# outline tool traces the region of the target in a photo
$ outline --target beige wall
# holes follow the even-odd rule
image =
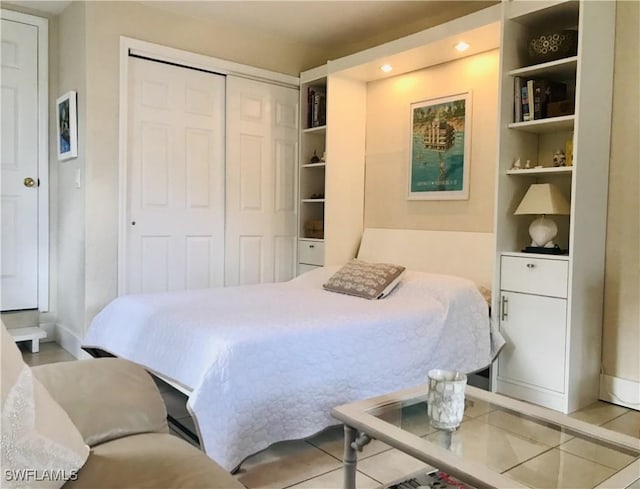
[[[367,108],[365,203],[365,227],[370,227],[491,232],[493,228],[494,189],[496,160],[498,73],[499,51],[492,51],[369,84]],[[406,199],[408,182],[407,178],[410,143],[410,103],[461,93],[472,91],[472,110],[469,201],[410,201]]]
[[[52,125],[55,132],[55,101],[56,97],[70,90],[76,90],[78,95],[78,158],[61,162],[57,162],[56,137],[51,138],[50,164],[56,177],[56,184],[52,179],[52,194],[57,194],[57,282],[58,286],[57,303],[58,324],[73,334],[82,336],[85,300],[85,190],[83,186],[79,189],[75,187],[76,171],[84,174],[87,163],[86,117],[87,113],[85,28],[85,5],[81,2],[73,2],[57,19],[57,38],[59,53],[57,57],[57,95],[52,96]]]
[[[640,85],[640,37],[637,30],[640,25],[640,2],[618,2],[617,8],[616,47],[614,63],[614,88],[610,170],[606,263],[603,347],[604,374],[640,382],[640,202],[639,157],[640,153],[638,111],[640,107],[639,89]]]

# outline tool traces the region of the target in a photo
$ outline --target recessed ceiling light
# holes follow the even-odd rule
[[[457,51],[462,52],[468,49],[470,46],[469,44],[463,41],[461,41],[454,46]]]
[[[391,71],[392,71],[392,66],[389,64],[385,64],[380,67],[380,68],[383,72],[387,73]]]

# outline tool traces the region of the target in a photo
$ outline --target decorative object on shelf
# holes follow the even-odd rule
[[[515,170],[521,169],[522,168],[521,163],[521,161],[519,157],[513,164],[511,168]]]
[[[427,408],[430,424],[437,429],[447,430],[452,431],[458,428],[462,420],[464,412],[464,393],[467,380],[467,376],[461,372],[435,369],[428,372],[428,382],[429,388],[427,400]]]
[[[528,44],[528,52],[531,63],[542,63],[577,55],[578,35],[577,30],[566,29],[540,35],[537,35],[530,40]]]
[[[565,150],[566,162],[567,166],[573,166],[574,162],[573,161],[573,141],[574,140],[570,139],[565,142]]]
[[[318,157],[316,152],[315,149],[313,155],[310,159],[310,163],[313,164],[318,163],[321,161],[319,157]]]
[[[516,215],[527,215],[531,214],[540,216],[532,222],[529,228],[529,233],[532,240],[530,248],[538,248],[557,249],[554,240],[558,231],[556,223],[545,216],[551,215],[570,215],[570,206],[563,194],[555,185],[548,183],[541,184],[532,184],[514,213]]]
[[[325,198],[324,193],[314,193],[308,198],[313,199],[323,199]]]
[[[411,127],[408,196],[408,200],[468,200],[469,184],[470,127],[471,119],[471,91],[460,94],[411,104]]]
[[[69,91],[57,99],[56,103],[57,121],[57,140],[58,160],[65,160],[77,157],[77,95],[76,91]]]
[[[553,166],[555,167],[566,166],[566,156],[563,150],[559,149],[557,149],[553,157]]]
[[[324,235],[323,222],[322,220],[306,220],[304,228],[305,232],[304,236],[307,238],[324,239]]]
[[[326,151],[323,151],[323,153],[321,157],[320,156],[320,161],[322,162],[326,162]]]
[[[569,100],[562,100],[560,101],[548,102],[546,106],[546,117],[558,117],[568,115],[572,115],[574,112],[574,106],[573,101]]]
[[[525,169],[529,169],[531,168],[531,164],[530,160],[526,160]]]

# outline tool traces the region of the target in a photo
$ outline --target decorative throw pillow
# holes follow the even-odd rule
[[[89,454],[89,447],[85,444],[81,435],[65,412],[52,398],[46,389],[34,378],[30,369],[23,361],[20,352],[3,324],[1,336],[1,423],[1,464],[2,470],[0,486],[8,488],[28,487],[40,489],[58,489],[69,479],[74,479],[75,475],[84,464]]]
[[[357,259],[353,259],[336,272],[322,287],[326,290],[360,297],[368,299],[379,299],[384,297],[390,293],[400,281],[401,277],[405,270],[405,267],[391,264],[381,263],[368,263]]]

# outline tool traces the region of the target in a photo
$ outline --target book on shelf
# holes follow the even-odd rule
[[[533,80],[529,80],[526,82],[527,94],[528,104],[529,120],[534,120],[534,91]]]
[[[308,117],[307,126],[310,128],[326,125],[326,89],[321,86],[310,86],[308,89]]]
[[[526,83],[523,83],[521,89],[521,94],[522,116],[522,121],[529,121],[530,119],[529,101],[528,94],[528,89]]]
[[[542,119],[548,117],[548,113],[547,108],[549,103],[551,103],[565,100],[567,96],[567,86],[563,83],[556,82],[543,79],[533,81],[534,99],[533,108],[533,119]]]
[[[523,122],[522,101],[522,77],[515,77],[514,82],[514,122]]]

